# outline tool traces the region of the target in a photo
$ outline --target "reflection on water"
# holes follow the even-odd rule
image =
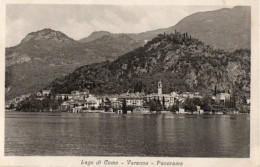
[[[68,113],[28,113],[6,112],[5,127],[5,155],[64,155],[87,156],[157,156],[190,157],[249,157],[249,115],[176,115],[172,114],[166,115],[150,115],[145,116],[89,113],[74,114]]]

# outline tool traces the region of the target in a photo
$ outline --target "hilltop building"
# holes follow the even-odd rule
[[[49,96],[51,92],[51,90],[42,90],[42,96]]]
[[[51,90],[42,90],[36,93],[36,97],[39,98],[47,96],[50,96],[51,92]]]

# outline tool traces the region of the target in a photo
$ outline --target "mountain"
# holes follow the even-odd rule
[[[127,35],[125,34],[121,34],[117,36],[112,36],[106,35],[99,38],[98,39],[84,44],[85,47],[92,51],[92,54],[95,55],[103,56],[108,60],[113,60],[117,58],[121,55],[128,52],[133,50],[138,47],[143,45],[143,42],[134,41],[134,40]]]
[[[50,84],[51,81],[68,73],[83,65],[109,60],[113,60],[119,56],[132,50],[142,45],[141,43],[136,42],[127,35],[120,35],[116,37],[104,36],[93,41],[84,43],[73,40],[61,32],[48,29],[44,29],[39,31],[30,33],[22,40],[20,44],[14,47],[6,48],[6,81],[5,85],[6,89],[6,99],[8,100],[20,95],[31,93],[39,90]]]
[[[232,52],[227,52],[222,50],[216,49],[208,45],[186,33],[184,34],[178,32],[173,34],[160,35],[150,41],[144,46],[121,56],[112,62],[107,61],[105,62],[82,66],[69,74],[52,82],[47,88],[52,90],[53,94],[60,93],[69,93],[74,90],[80,90],[86,88],[90,88],[91,93],[98,94],[117,94],[125,92],[131,89],[148,93],[156,92],[157,88],[157,83],[161,78],[163,85],[163,93],[169,93],[173,91],[179,91],[183,92],[190,91],[197,91],[204,95],[213,93],[215,89],[219,92],[234,92],[238,98],[244,99],[250,97],[250,50],[243,49]]]
[[[173,28],[181,32],[187,32],[191,34],[195,37],[210,45],[211,45],[215,48],[222,49],[229,51],[233,51],[237,49],[250,49],[251,31],[251,20],[250,7],[235,7],[231,9],[221,9],[216,11],[204,12],[200,12],[189,16],[180,21],[177,25],[167,30],[166,33],[173,32]]]
[[[22,40],[20,44],[14,47],[6,48],[6,66],[9,67],[9,66],[23,63],[31,61],[33,59],[42,58],[46,56],[49,57],[50,52],[56,51],[57,52],[62,48],[71,46],[76,44],[78,43],[61,32],[48,29],[43,29],[43,30],[35,32],[33,32],[29,34]]]
[[[57,44],[69,44],[70,42],[74,42],[74,40],[70,38],[66,35],[61,32],[52,30],[52,29],[47,28],[40,31],[29,33],[21,42],[21,44],[25,44],[38,42],[42,44],[46,44],[54,43],[56,47]]]
[[[231,9],[222,9],[214,11],[196,13],[183,19],[173,27],[166,28],[135,34],[125,34],[121,33],[115,34],[109,32],[103,31],[94,32],[89,36],[78,41],[74,40],[61,32],[49,29],[45,29],[35,32],[29,34],[22,40],[20,44],[14,47],[6,48],[6,79],[5,83],[6,93],[6,100],[11,99],[17,96],[37,91],[49,85],[54,79],[59,78],[73,71],[80,66],[104,61],[108,60],[113,61],[119,56],[129,52],[143,45],[149,40],[151,40],[159,34],[175,33],[176,30],[183,33],[187,32],[195,38],[197,38],[216,49],[223,49],[226,51],[234,51],[237,49],[250,49],[250,7],[235,7]]]
[[[233,51],[239,49],[250,49],[251,31],[251,8],[246,6],[237,6],[233,8],[226,8],[213,11],[201,12],[196,13],[188,16],[184,18],[175,25],[168,28],[163,28],[155,30],[134,34],[132,33],[128,34],[131,38],[138,41],[151,40],[159,34],[167,33],[165,34],[174,33],[176,31],[184,33],[187,32],[205,43],[210,45],[217,49],[222,49],[228,51]],[[99,34],[100,37],[103,33],[97,32],[94,34]],[[109,33],[105,34],[111,36],[116,34]],[[88,36],[91,37],[92,35]]]
[[[200,12],[190,15],[186,17],[180,21],[174,26],[168,28],[155,30],[142,33],[138,34],[139,39],[150,39],[154,37],[158,34],[169,33],[173,33],[176,31],[184,33],[187,32],[193,36],[199,39],[205,43],[210,45],[217,49],[222,49],[228,51],[233,51],[237,49],[250,49],[251,31],[251,7],[242,6],[244,7],[238,6],[230,9],[226,8],[213,11],[204,12]],[[131,38],[135,39],[134,34]]]
[[[88,37],[80,39],[79,42],[85,43],[96,40],[96,39],[101,38],[101,37],[106,35],[108,36],[112,36],[116,35],[107,31],[96,31],[92,33],[88,36]]]

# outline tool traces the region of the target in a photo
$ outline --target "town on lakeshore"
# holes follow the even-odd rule
[[[10,110],[25,111],[21,106],[32,105],[31,110],[29,111],[38,112],[59,112],[82,113],[86,112],[91,113],[107,113],[130,114],[164,114],[172,112],[178,114],[229,114],[250,113],[250,99],[246,99],[243,106],[239,108],[235,105],[240,105],[235,100],[231,93],[221,92],[223,93],[215,93],[211,96],[202,95],[198,92],[176,92],[174,91],[169,94],[163,94],[163,84],[160,79],[157,86],[158,90],[157,93],[146,94],[143,92],[134,92],[130,91],[121,94],[99,95],[91,94],[89,89],[75,90],[68,94],[59,94],[53,95],[51,90],[42,90],[33,95],[27,94],[9,101],[6,105],[6,110]],[[33,101],[43,102],[41,103],[37,103],[33,106],[32,104],[23,104],[27,101]],[[43,103],[47,104],[42,108]],[[48,106],[46,110],[46,105]]]
[[[6,26],[5,43],[5,80],[5,102],[3,127],[4,132],[3,163],[18,166],[35,166],[43,164],[53,166],[118,166],[150,166],[154,167],[211,166],[213,161],[219,161],[218,166],[230,166],[230,161],[236,167],[245,165],[251,167],[255,165],[255,143],[258,130],[254,125],[257,116],[256,105],[257,93],[252,85],[258,79],[253,73],[256,67],[253,56],[257,51],[251,45],[257,43],[254,29],[258,24],[251,16],[256,13],[257,7],[252,8],[250,3],[246,6],[223,5],[175,4],[151,4],[147,3],[111,4],[62,4],[19,4],[5,4]],[[38,156],[43,161],[43,157],[52,158],[50,162],[35,161]],[[22,161],[28,156],[34,156],[34,161]],[[195,165],[200,159],[205,160],[201,164]],[[54,160],[53,156],[61,157]],[[69,160],[65,162],[62,157]]]

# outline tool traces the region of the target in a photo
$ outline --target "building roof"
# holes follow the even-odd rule
[[[228,93],[219,93],[216,95],[231,95]]]
[[[149,94],[145,97],[171,97],[171,94],[163,94],[151,93],[153,94]]]

